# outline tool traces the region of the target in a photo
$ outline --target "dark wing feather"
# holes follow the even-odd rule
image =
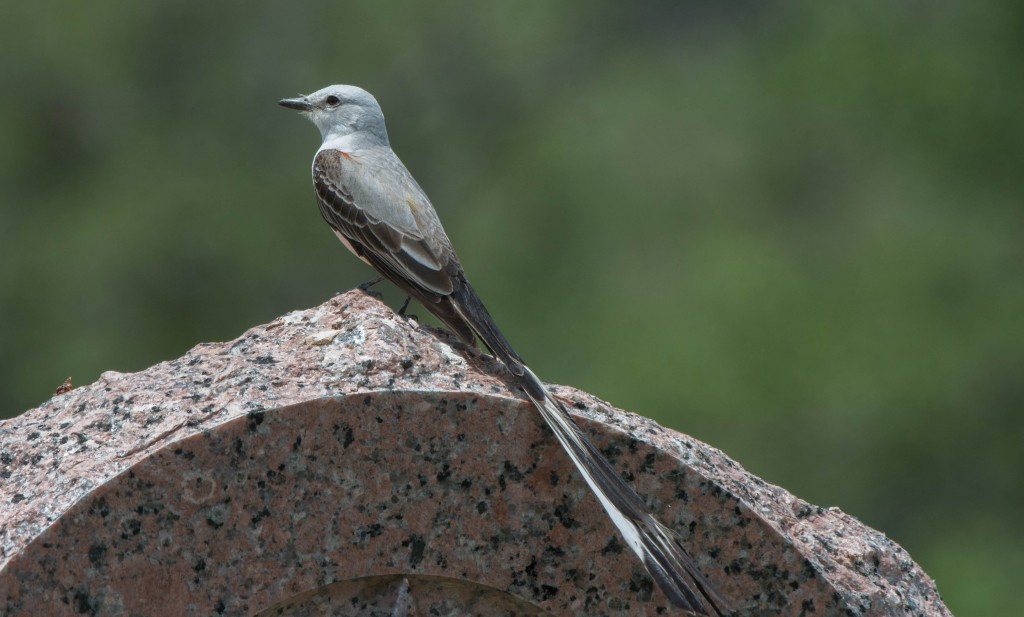
[[[390,197],[372,194],[374,184],[359,181],[358,170],[345,166],[360,164],[336,150],[323,150],[314,159],[313,172],[314,185],[321,215],[332,228],[348,241],[354,251],[380,273],[420,302],[462,341],[472,346],[475,332],[454,305],[450,296],[461,273],[461,267],[439,222],[432,224],[428,219],[425,234],[415,217],[389,216],[380,208],[393,206],[380,200]],[[392,180],[400,182],[406,179],[422,195],[403,166]],[[397,225],[389,223],[393,219],[399,221]],[[426,203],[431,215],[434,210]],[[376,186],[382,185],[379,177]]]
[[[403,182],[408,173],[404,169],[386,165],[376,165],[378,177],[367,179],[360,172],[358,158],[331,149],[319,152],[313,164],[314,184],[322,216],[329,225],[362,251],[360,256],[369,261],[390,279],[405,288],[410,286],[418,292],[414,295],[420,300],[451,294],[453,288],[449,266],[458,262],[442,230],[438,239],[439,222],[434,228],[423,229],[412,213],[395,208],[409,208],[405,200],[395,198],[394,192],[415,188],[429,208],[429,203],[411,180]]]
[[[352,244],[354,249],[382,274],[418,300],[465,341],[467,330],[475,333],[494,354],[517,376],[523,376],[522,361],[497,326],[467,279],[431,205],[415,181],[389,148],[372,159],[375,174],[372,179],[361,169],[361,159],[375,157],[373,152],[350,155],[331,148],[319,152],[314,161],[313,176],[321,212],[326,221]]]

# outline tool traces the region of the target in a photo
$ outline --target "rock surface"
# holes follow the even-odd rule
[[[0,615],[674,615],[530,404],[509,390],[493,360],[399,316],[370,296],[356,290],[250,330],[232,342],[199,345],[182,357],[133,374],[105,373],[96,383],[72,390],[0,425]],[[683,543],[739,615],[949,615],[932,582],[900,546],[837,509],[817,508],[747,473],[718,450],[571,388],[554,387],[587,432]]]

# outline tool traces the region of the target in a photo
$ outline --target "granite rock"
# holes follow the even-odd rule
[[[249,330],[233,342],[201,344],[181,357],[133,374],[104,373],[96,383],[56,395],[39,407],[0,424],[0,609],[2,615],[656,615],[673,614],[529,403],[507,386],[501,366],[488,357],[401,316],[364,292],[353,291]],[[571,388],[553,387],[593,440],[679,538],[739,615],[949,615],[931,580],[896,543],[835,508],[817,508],[749,474],[719,450]]]

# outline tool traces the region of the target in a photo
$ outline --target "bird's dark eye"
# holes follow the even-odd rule
[[[334,106],[339,104],[340,100],[337,96],[331,95],[326,98],[326,103],[329,105]]]

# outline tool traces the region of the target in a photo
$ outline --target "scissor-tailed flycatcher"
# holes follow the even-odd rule
[[[302,97],[279,101],[282,106],[301,111],[318,127],[324,140],[314,159],[312,171],[315,190],[321,214],[347,249],[418,301],[469,346],[478,337],[510,371],[549,426],[626,541],[673,604],[699,614],[721,614],[726,605],[679,544],[673,531],[656,521],[635,491],[623,480],[508,343],[472,287],[429,199],[390,147],[382,111],[372,94],[354,86],[334,85]]]

